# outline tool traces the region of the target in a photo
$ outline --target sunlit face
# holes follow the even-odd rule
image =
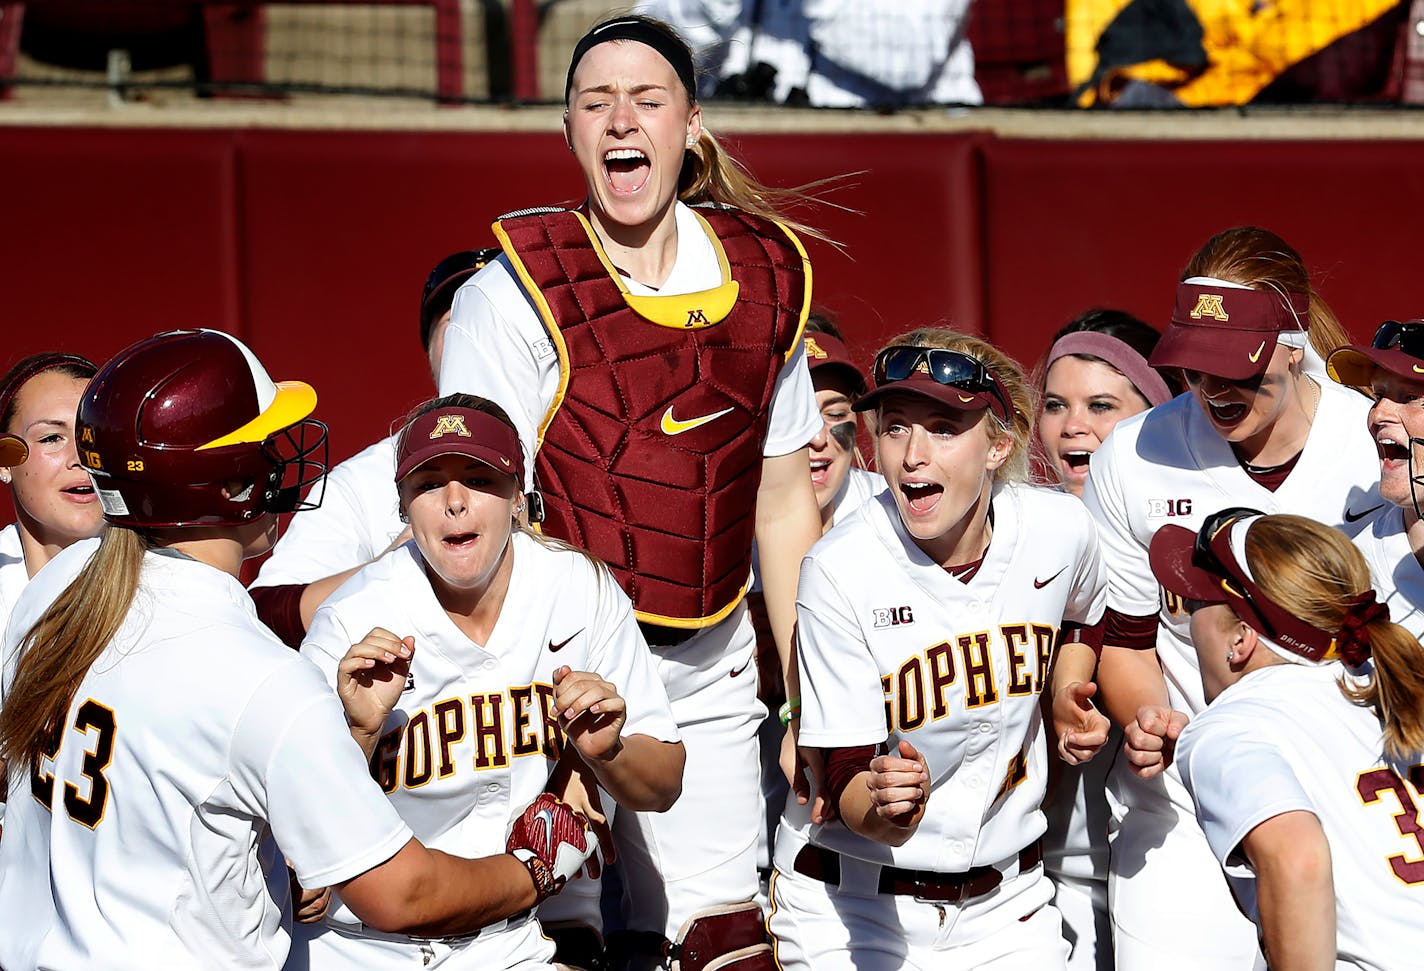
[[[96,535],[102,527],[102,511],[88,475],[79,460],[74,437],[74,421],[80,399],[88,383],[86,379],[73,378],[55,369],[38,374],[23,385],[15,399],[15,413],[7,431],[24,438],[30,450],[27,462],[10,470],[12,495],[21,526],[41,544],[65,547],[80,539]]]
[[[1147,409],[1148,403],[1123,374],[1105,362],[1069,355],[1056,360],[1046,374],[1043,409],[1038,424],[1039,437],[1064,488],[1073,495],[1081,496],[1089,473],[1089,459],[1118,421]]]
[[[1241,678],[1241,671],[1232,671],[1232,663],[1226,658],[1243,623],[1227,604],[1212,604],[1199,607],[1192,612],[1190,622],[1191,637],[1197,653],[1206,702],[1212,701],[1226,688]]]
[[[1375,402],[1368,415],[1368,426],[1381,461],[1380,494],[1384,499],[1405,509],[1408,516],[1415,515],[1410,483],[1409,459],[1412,439],[1424,439],[1424,380],[1411,380],[1376,367],[1370,383]],[[1424,475],[1424,447],[1414,447],[1414,463],[1416,474]]]
[[[993,422],[987,410],[958,411],[919,395],[896,394],[884,399],[878,410],[876,444],[878,468],[882,471],[905,527],[920,549],[941,565],[951,565],[950,559],[974,509],[992,493],[993,472],[1005,462],[1012,451],[1012,440],[1006,437],[989,438]]]
[[[651,228],[668,215],[675,200],[685,152],[701,135],[701,108],[692,102],[672,66],[650,46],[633,41],[611,41],[587,51],[574,72],[564,124],[566,138],[586,179],[592,216],[598,224],[628,229]]]
[[[481,596],[501,569],[508,569],[507,549],[513,529],[513,520],[518,489],[514,478],[463,455],[448,455],[434,458],[407,475],[399,484],[400,505],[409,520],[412,534],[427,565],[431,583],[443,603],[447,593],[463,599]]]
[[[1259,377],[1245,381],[1234,381],[1191,370],[1184,370],[1183,374],[1192,393],[1216,432],[1227,442],[1241,445],[1249,452],[1257,450],[1269,437],[1277,423],[1292,405],[1296,395],[1292,367],[1301,361],[1303,352],[1277,343],[1268,367]]]
[[[813,374],[817,404],[824,424],[810,443],[810,463],[812,484],[825,522],[832,512],[832,501],[844,483],[853,463],[858,418],[851,408],[852,401],[849,389],[842,378],[834,373],[823,378]]]

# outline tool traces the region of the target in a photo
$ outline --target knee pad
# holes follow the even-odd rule
[[[622,932],[611,936],[609,949],[614,968],[626,966],[627,959],[634,954],[650,954],[660,958],[662,967],[671,971],[778,971],[758,906],[753,901],[704,909],[695,913],[684,922],[675,941],[670,942],[659,935],[635,932]]]
[[[542,922],[543,933],[554,942],[556,950],[553,961],[575,971],[607,971],[603,937],[594,927],[587,924],[573,921]]]

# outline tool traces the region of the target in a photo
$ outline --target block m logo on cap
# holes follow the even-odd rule
[[[449,434],[455,434],[461,437],[472,437],[468,430],[463,416],[456,414],[446,414],[439,417],[435,426],[429,434],[428,438],[433,441]]]
[[[809,335],[804,335],[804,341],[805,353],[807,357],[819,360],[823,360],[828,359],[830,355],[819,345],[813,336]]]
[[[1201,319],[1207,317],[1224,322],[1229,320],[1229,316],[1223,305],[1223,298],[1220,294],[1199,294],[1195,307],[1188,313],[1192,319]]]

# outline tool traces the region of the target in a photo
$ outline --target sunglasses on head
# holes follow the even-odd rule
[[[981,361],[965,353],[946,349],[906,345],[896,345],[882,350],[875,359],[874,374],[876,386],[907,380],[917,373],[924,373],[938,384],[974,393],[987,393],[992,395],[1002,407],[1001,417],[1007,421],[1014,412],[1012,404],[999,382]]]
[[[1229,529],[1238,521],[1247,517],[1263,515],[1261,511],[1247,507],[1228,507],[1212,514],[1205,519],[1197,534],[1192,555],[1192,563],[1224,581],[1232,583],[1231,591],[1250,604],[1257,614],[1261,613],[1251,596],[1249,587],[1255,586],[1242,575],[1242,570],[1227,566],[1228,561],[1235,567],[1235,557],[1230,551]],[[1225,550],[1225,557],[1217,552],[1218,547]]]
[[[1412,357],[1424,359],[1424,324],[1413,322],[1385,321],[1378,329],[1372,342],[1372,347],[1381,351],[1395,348]]]

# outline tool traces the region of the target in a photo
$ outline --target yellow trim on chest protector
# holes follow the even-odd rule
[[[575,212],[599,259],[619,289],[626,304],[640,317],[656,325],[678,330],[702,329],[718,324],[731,313],[739,294],[739,284],[731,278],[730,266],[721,241],[701,215],[693,212],[716,253],[722,283],[715,288],[691,293],[668,295],[639,295],[631,293],[619,272],[608,258],[595,232],[583,214]]]

